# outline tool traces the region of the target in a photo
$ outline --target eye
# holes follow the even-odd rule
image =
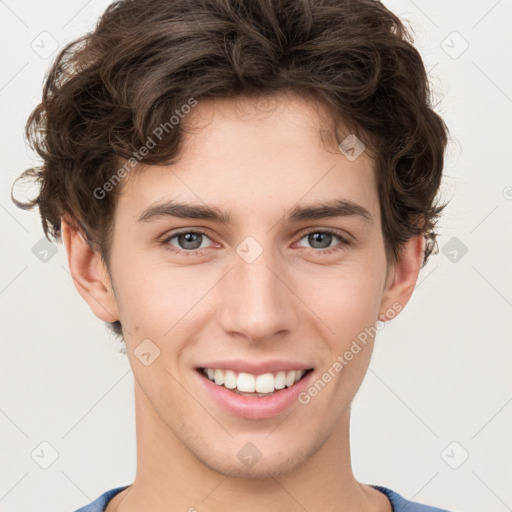
[[[333,230],[318,230],[314,231],[311,231],[301,238],[299,242],[306,239],[308,243],[312,245],[312,251],[322,254],[330,254],[336,251],[341,250],[350,244],[348,240],[341,235],[340,232]],[[339,243],[333,246],[331,244],[337,240],[338,239]]]
[[[210,240],[206,233],[201,231],[184,231],[173,234],[162,241],[162,244],[169,250],[173,252],[185,255],[197,254],[201,252],[200,250],[209,247],[203,243],[205,240]]]
[[[211,241],[207,233],[200,230],[189,230],[174,233],[167,237],[162,241],[162,245],[168,250],[176,254],[186,256],[201,255],[203,249],[209,248],[208,241]],[[322,255],[326,255],[343,249],[351,243],[337,230],[315,230],[304,234],[298,243],[300,247],[304,247],[309,252]],[[299,243],[305,239],[312,247],[308,248]],[[338,244],[332,245],[332,244],[338,240]]]

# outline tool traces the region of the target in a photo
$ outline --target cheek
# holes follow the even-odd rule
[[[146,337],[154,340],[163,350],[170,338],[179,339],[184,331],[189,337],[199,324],[198,319],[204,315],[207,302],[203,299],[218,280],[218,276],[214,273],[197,272],[191,267],[176,268],[162,262],[132,255],[117,266],[117,286],[119,293],[119,310],[122,324],[126,329],[133,345]]]
[[[312,398],[317,392],[319,396],[314,398],[316,405],[329,411],[324,421],[335,421],[351,401],[359,388],[366,374],[374,345],[375,328],[378,317],[383,275],[366,270],[364,279],[359,272],[347,273],[337,279],[325,279],[322,294],[318,289],[312,297],[311,309],[318,315],[317,325],[322,327],[325,337],[325,346],[319,348],[323,353],[321,358],[322,363],[317,380],[309,390]],[[329,389],[324,393],[316,390]],[[310,400],[309,395],[304,400]]]
[[[337,345],[349,342],[366,328],[375,324],[378,315],[385,273],[374,267],[359,264],[339,269],[335,273],[331,270],[323,275],[303,278],[299,294],[320,322],[324,324],[325,332],[329,339],[335,339]]]
[[[189,336],[201,326],[201,318],[206,319],[211,309],[207,302],[223,291],[219,288],[212,294],[213,287],[225,285],[218,281],[224,270],[210,266],[199,271],[196,266],[171,266],[160,256],[152,258],[142,251],[117,251],[112,253],[116,260],[113,266],[117,271],[114,277],[118,294],[121,321],[129,336],[133,335],[132,343],[148,338],[162,341],[170,336],[177,340],[182,332]],[[302,309],[308,324],[317,323],[316,329],[325,333],[327,339],[340,350],[367,327],[374,325],[377,318],[385,275],[385,257],[376,258],[377,247],[370,251],[364,251],[338,265],[313,267],[309,265],[283,269],[285,279],[301,301],[290,295],[294,307]],[[230,290],[229,296],[234,297]]]

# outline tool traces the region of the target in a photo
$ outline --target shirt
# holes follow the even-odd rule
[[[393,512],[449,512],[446,510],[410,501],[406,499],[394,491],[382,486],[374,485],[370,486],[387,496],[392,505]],[[109,500],[129,486],[123,486],[112,489],[99,496],[96,500],[85,506],[75,511],[76,512],[104,512]]]

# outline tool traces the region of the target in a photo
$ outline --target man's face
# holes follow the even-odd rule
[[[352,162],[338,150],[326,147],[319,134],[320,120],[311,101],[288,95],[268,109],[255,109],[256,100],[235,104],[231,99],[200,101],[185,121],[194,134],[187,135],[180,162],[171,167],[148,166],[129,177],[116,208],[111,258],[112,280],[117,293],[119,317],[124,329],[128,354],[138,390],[138,412],[182,447],[211,469],[234,476],[272,476],[288,472],[329,445],[348,416],[349,406],[367,370],[373,345],[372,337],[341,369],[335,365],[365,329],[373,327],[382,311],[387,265],[380,223],[379,200],[372,162],[365,152]],[[267,397],[242,396],[210,381],[201,368],[234,370],[229,374],[218,372],[214,377],[251,386],[251,376],[238,381],[237,373],[274,374],[258,380],[260,385],[281,386],[278,370],[311,369],[300,381]],[[146,213],[144,220],[138,220],[148,209],[170,201],[213,209],[230,219],[225,223],[213,218],[186,218]],[[304,207],[332,206],[337,201],[350,201],[369,213],[332,216],[291,216]],[[316,383],[319,390],[314,397],[308,390]],[[331,367],[331,380],[321,377]]]

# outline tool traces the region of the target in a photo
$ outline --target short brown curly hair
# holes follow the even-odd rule
[[[362,140],[374,156],[386,253],[395,261],[404,242],[421,233],[426,239],[423,266],[437,246],[434,228],[444,206],[436,200],[441,181],[448,129],[433,107],[426,70],[412,38],[398,17],[376,0],[122,0],[110,4],[92,32],[68,44],[57,56],[44,83],[43,99],[27,120],[26,138],[42,159],[42,166],[26,170],[19,178],[32,178],[40,183],[39,197],[27,202],[12,201],[25,210],[38,204],[45,235],[60,241],[61,215],[74,220],[92,248],[100,252],[108,268],[113,214],[120,187],[98,199],[96,193],[147,141],[147,136],[177,113],[192,98],[272,95],[278,91],[291,91],[317,98]],[[165,133],[164,141],[144,156],[144,164],[169,164],[176,160],[182,144],[184,129],[181,122]],[[113,323],[114,332],[121,334],[119,321]]]

